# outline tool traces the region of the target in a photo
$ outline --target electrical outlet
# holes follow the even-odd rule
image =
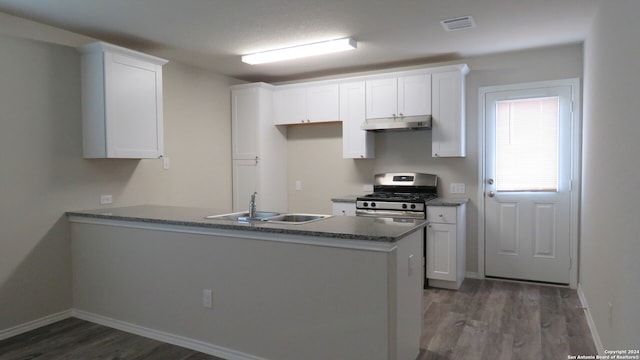
[[[169,170],[170,166],[170,159],[168,157],[164,157],[162,158],[163,162],[163,169],[165,170]]]
[[[302,184],[301,180],[296,180],[295,183],[295,190],[298,191],[302,190]]]
[[[204,308],[208,308],[211,309],[212,307],[212,290],[208,289],[203,289],[202,296],[202,305]]]
[[[101,195],[99,201],[101,205],[112,204],[113,202],[113,196],[111,195]]]
[[[373,192],[373,184],[367,184],[363,185],[363,191],[368,193]]]

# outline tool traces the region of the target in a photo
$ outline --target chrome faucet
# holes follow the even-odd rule
[[[254,219],[256,215],[256,202],[255,198],[257,194],[257,192],[255,192],[251,195],[251,199],[249,203],[249,219]]]

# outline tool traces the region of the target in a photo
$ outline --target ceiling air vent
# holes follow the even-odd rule
[[[471,16],[464,16],[450,19],[442,20],[441,24],[446,31],[451,31],[458,30],[475,27],[476,26],[475,22]]]

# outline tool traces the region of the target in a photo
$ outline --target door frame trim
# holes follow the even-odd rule
[[[502,91],[523,90],[543,87],[564,86],[571,86],[572,113],[571,122],[571,181],[570,246],[570,288],[576,289],[578,284],[578,265],[579,231],[579,212],[581,188],[581,137],[582,127],[581,104],[581,85],[579,78],[565,79],[504,85],[480,87],[479,92],[478,160],[478,227],[478,279],[485,278],[485,172],[486,110],[485,101],[487,94]]]

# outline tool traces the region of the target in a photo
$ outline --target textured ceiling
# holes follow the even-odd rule
[[[306,77],[448,60],[484,54],[582,42],[600,5],[600,0],[315,0],[0,0],[0,11],[64,29],[95,38],[214,71],[243,80],[272,82]],[[358,43],[358,50],[274,64],[248,65],[240,61],[241,54],[346,36],[353,36]],[[440,24],[440,20],[472,14],[478,27],[446,33]]]

